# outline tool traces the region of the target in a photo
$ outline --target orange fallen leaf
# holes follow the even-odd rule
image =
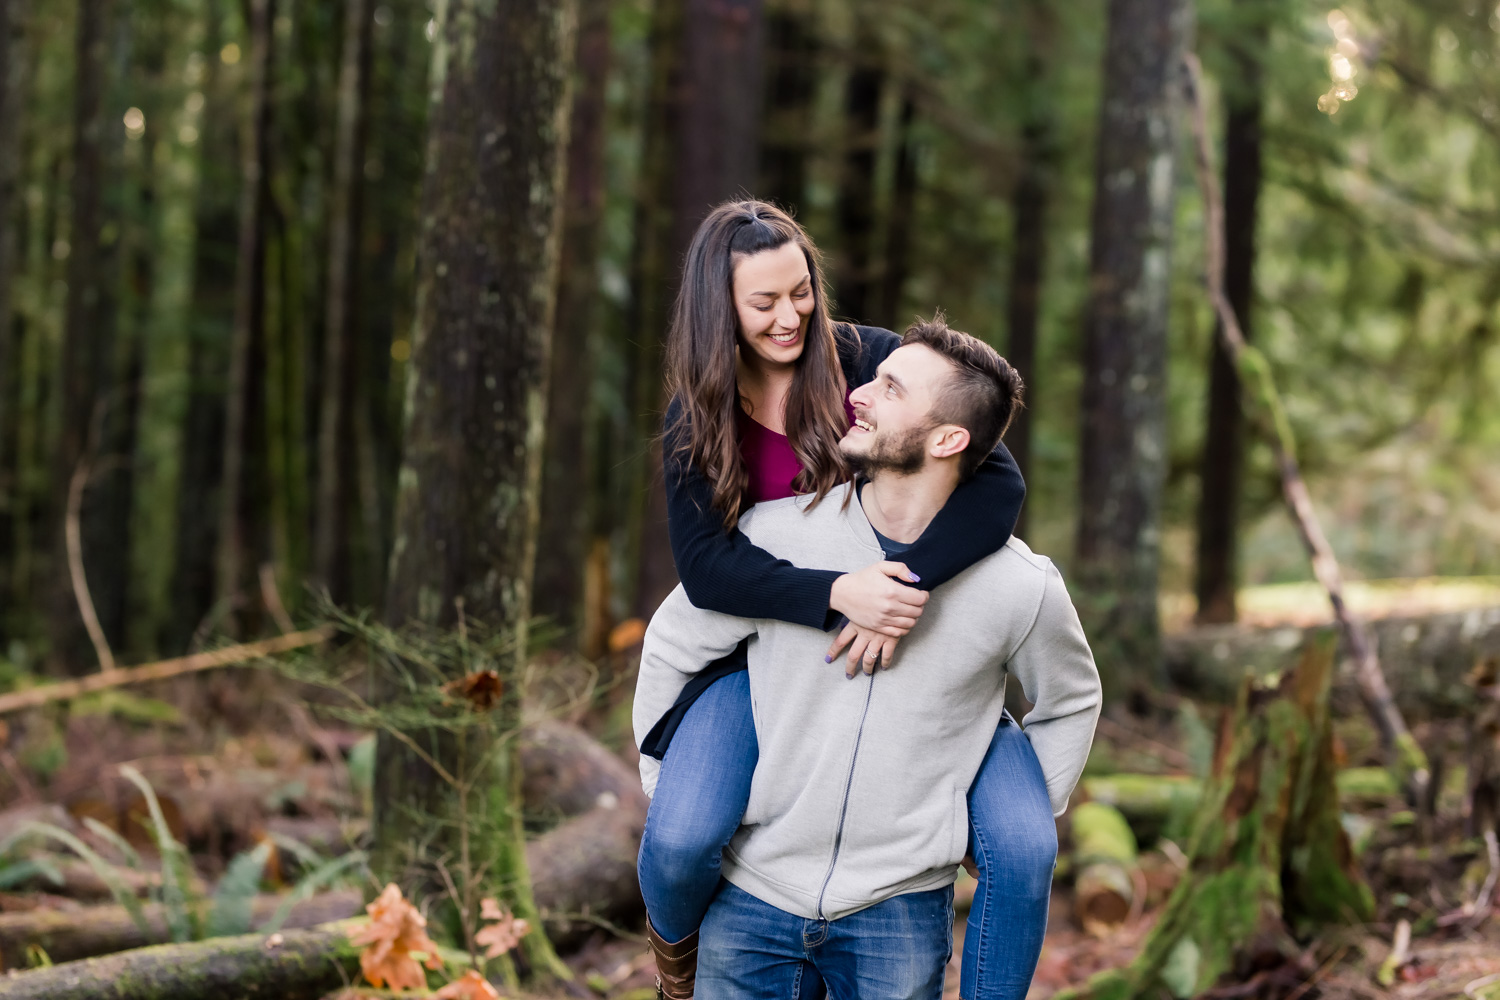
[[[629,649],[642,641],[647,629],[647,623],[642,618],[630,618],[615,626],[609,634],[608,646],[612,653],[619,653]]]
[[[426,920],[411,903],[405,900],[398,886],[392,883],[365,909],[371,918],[369,924],[357,930],[349,939],[352,944],[363,947],[360,957],[362,973],[374,987],[396,989],[426,989],[426,979],[421,967],[411,952],[426,953],[426,966],[434,970],[443,965],[437,955],[437,946],[425,932]]]
[[[517,919],[507,910],[503,908],[492,897],[481,900],[481,919],[494,922],[475,933],[475,943],[486,946],[485,955],[489,958],[495,958],[514,949],[529,931],[529,922],[523,919]]]
[[[443,690],[447,693],[460,696],[469,701],[476,710],[487,711],[500,701],[504,688],[504,683],[496,670],[480,670],[444,685]]]
[[[499,1000],[500,995],[489,982],[471,968],[460,978],[449,983],[434,994],[435,1000]]]

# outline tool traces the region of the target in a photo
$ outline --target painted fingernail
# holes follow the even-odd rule
[[[909,571],[909,575],[912,582],[920,582],[920,577],[913,572]]]
[[[831,654],[825,654],[825,663],[831,663],[833,658]]]

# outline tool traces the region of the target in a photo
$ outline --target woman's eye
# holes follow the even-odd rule
[[[758,311],[763,313],[767,313],[772,310],[772,306],[768,305],[763,306],[755,306],[754,308]]]
[[[794,294],[797,299],[805,299],[811,294],[809,290],[804,289],[801,291]]]

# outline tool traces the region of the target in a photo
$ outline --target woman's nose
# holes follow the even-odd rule
[[[783,299],[778,302],[776,312],[777,323],[784,329],[791,329],[800,325],[799,321],[800,317],[795,308],[789,299]]]

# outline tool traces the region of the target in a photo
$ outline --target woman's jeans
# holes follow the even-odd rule
[[[642,892],[653,928],[666,940],[676,942],[697,930],[720,884],[721,852],[738,828],[747,804],[758,751],[750,702],[747,671],[726,676],[709,687],[686,714],[665,755],[643,835],[638,866]],[[1038,760],[1021,728],[1007,717],[1000,724],[969,793],[970,850],[980,877],[965,932],[960,995],[967,1000],[1022,1000],[1029,988],[1044,937],[1057,842],[1050,802]]]

